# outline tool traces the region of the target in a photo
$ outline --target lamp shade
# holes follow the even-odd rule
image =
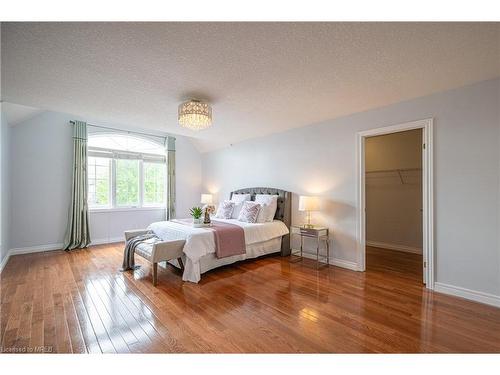
[[[300,196],[299,199],[299,211],[318,211],[319,209],[319,200],[317,197],[311,196]]]
[[[201,194],[201,201],[199,201],[203,204],[211,204],[213,203],[213,199],[211,194]]]

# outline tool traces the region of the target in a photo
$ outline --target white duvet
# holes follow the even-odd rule
[[[199,262],[202,257],[208,254],[215,253],[215,244],[213,231],[209,228],[195,228],[191,226],[171,221],[153,222],[148,228],[164,241],[174,240],[178,240],[182,239],[186,241],[183,251],[187,258],[189,258],[185,265],[185,269],[183,277],[184,280],[198,282],[201,276],[197,276],[195,281],[186,275],[200,275],[199,266]],[[272,222],[260,223],[248,223],[239,221],[235,219],[217,219],[217,221],[237,225],[243,228],[245,237],[245,242],[247,246],[252,244],[270,240],[288,234],[289,230],[283,222],[276,220]]]

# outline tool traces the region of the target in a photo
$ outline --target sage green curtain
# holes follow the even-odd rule
[[[77,248],[86,248],[90,243],[90,239],[87,194],[88,196],[87,186],[87,126],[85,122],[75,121],[73,125],[73,145],[74,149],[73,158],[73,165],[72,186],[71,201],[69,213],[68,225],[64,242],[64,249],[69,250]]]
[[[175,137],[168,136],[166,140],[167,160],[167,173],[168,177],[167,186],[167,201],[166,216],[166,220],[170,220],[176,218],[176,191],[175,168],[175,153],[176,155],[175,146]]]

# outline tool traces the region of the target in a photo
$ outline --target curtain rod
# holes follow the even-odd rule
[[[89,126],[111,130],[123,132],[137,134],[155,137],[162,138],[167,139],[165,138],[171,137],[175,139],[175,137],[169,136],[170,135],[166,136],[157,135],[146,133],[128,130],[126,130],[115,128],[103,126],[96,125],[88,123],[86,124]],[[71,120],[70,123],[74,125],[75,123],[75,121]]]

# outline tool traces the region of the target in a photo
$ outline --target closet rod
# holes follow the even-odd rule
[[[414,171],[420,171],[423,169],[421,168],[402,168],[398,169],[394,169],[380,170],[366,171],[366,173],[376,173],[393,172],[397,172]]]
[[[168,137],[172,137],[170,136],[163,136],[146,133],[134,131],[126,130],[115,128],[103,126],[96,125],[88,123],[87,125],[93,127],[94,127],[111,130],[128,133],[143,135],[160,138],[165,139]],[[70,123],[74,125],[75,123],[76,122],[71,120]]]

